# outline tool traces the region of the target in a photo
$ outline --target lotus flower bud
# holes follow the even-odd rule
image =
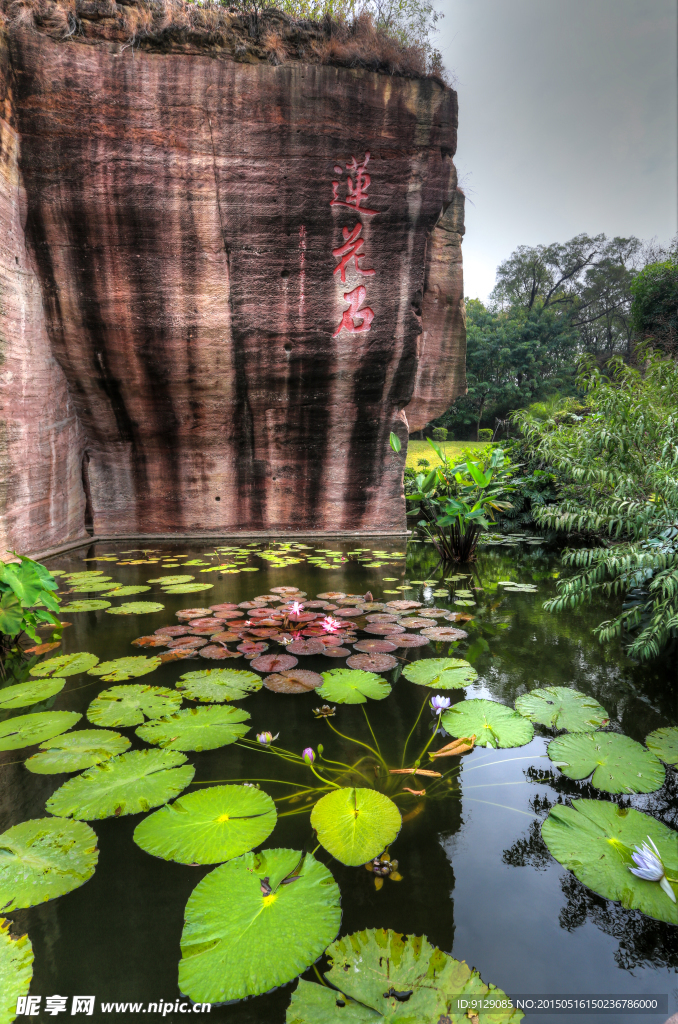
[[[310,747],[308,747],[303,750],[302,755],[304,761],[308,764],[313,764],[315,759],[315,755],[314,750]]]
[[[265,746],[269,746],[274,740],[278,738],[279,734],[277,734],[274,737],[270,731],[265,731],[257,734],[257,740],[261,745]]]

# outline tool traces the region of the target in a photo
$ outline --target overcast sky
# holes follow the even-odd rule
[[[578,233],[628,235],[667,241],[678,231],[677,214],[678,169],[677,146],[677,0],[439,0],[445,15],[437,42],[459,95],[459,131],[456,161],[461,184],[467,195],[464,251],[465,295],[485,299],[494,284],[496,266],[519,245],[565,241]]]

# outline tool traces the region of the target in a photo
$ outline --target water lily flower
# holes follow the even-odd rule
[[[371,861],[364,865],[367,870],[374,873],[375,877],[374,881],[376,891],[380,890],[384,883],[384,878],[389,878],[393,881],[401,881],[403,877],[398,870],[398,860],[391,860],[387,849],[380,857],[376,857]]]
[[[325,704],[318,708],[313,709],[313,713],[317,718],[324,717],[333,717],[336,713],[336,707],[332,707]]]
[[[327,632],[334,633],[345,625],[339,620],[327,615],[320,623],[321,627]]]
[[[434,714],[440,714],[451,706],[451,699],[440,695],[436,695],[431,698],[430,704],[431,709]]]
[[[662,889],[672,901],[676,904],[676,896],[670,883],[666,876],[659,852],[648,834],[647,838],[652,848],[644,841],[641,847],[636,846],[634,851],[631,855],[636,867],[629,867],[630,872],[642,879],[649,881],[658,881]]]
[[[292,606],[290,610],[290,615],[298,615],[302,613],[304,606],[298,601],[293,601]]]
[[[303,750],[302,755],[304,761],[308,764],[313,764],[315,759],[315,755],[314,750],[310,747],[308,747]]]
[[[261,745],[265,746],[269,746],[274,740],[278,738],[279,734],[278,732],[274,737],[270,731],[265,731],[257,734],[257,740]]]

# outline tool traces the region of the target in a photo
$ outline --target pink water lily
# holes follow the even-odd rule
[[[289,614],[294,616],[299,615],[303,612],[304,605],[297,601],[293,601]]]
[[[313,764],[315,757],[315,751],[310,747],[308,747],[303,750],[302,755],[304,761],[308,764]]]
[[[320,624],[324,631],[331,633],[336,632],[345,625],[339,620],[328,615],[321,622]]]

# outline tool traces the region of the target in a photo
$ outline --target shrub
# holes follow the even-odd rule
[[[432,436],[434,440],[439,442],[447,440],[448,432],[447,428],[441,427],[435,427],[432,431]]]
[[[478,430],[478,440],[485,442],[491,442],[493,438],[494,434],[493,430],[489,428],[483,428]]]
[[[35,628],[41,623],[52,623],[59,626],[59,620],[55,614],[59,609],[59,600],[54,593],[57,589],[56,581],[45,567],[29,558],[21,556],[18,560],[6,563],[0,562],[0,657],[9,651],[23,631],[37,643],[39,638]]]

